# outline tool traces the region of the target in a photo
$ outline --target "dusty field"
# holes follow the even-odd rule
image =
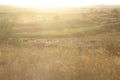
[[[46,43],[44,42],[37,43],[39,42],[29,43],[25,44],[18,47],[10,46],[5,46],[5,45],[0,48],[0,80],[120,80],[119,73],[120,75],[120,57],[116,56],[112,56],[108,55],[104,49],[97,44],[99,41],[96,42],[94,39],[89,40],[83,39],[75,39],[68,38],[64,39],[45,39],[40,41],[46,41]],[[55,42],[56,40],[56,44]]]
[[[22,8],[6,6],[0,6],[0,80],[120,80],[120,23],[120,7],[115,6],[109,7],[94,7],[75,9],[70,9],[54,11],[47,11],[49,12],[40,11],[36,9]]]

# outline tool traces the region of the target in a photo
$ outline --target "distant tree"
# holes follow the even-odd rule
[[[15,22],[9,18],[8,18],[4,16],[0,16],[0,44],[5,43],[7,43],[14,35],[13,27],[15,26]]]
[[[116,9],[113,9],[111,12],[111,17],[117,21],[119,21],[120,12]]]

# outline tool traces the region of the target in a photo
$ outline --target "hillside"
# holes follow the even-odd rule
[[[118,6],[94,6],[86,8],[75,8],[60,10],[55,10],[45,11],[37,9],[23,8],[11,6],[2,6],[4,5],[0,6],[0,16],[7,16],[12,19],[15,19],[17,24],[15,28],[18,35],[19,34],[20,36],[29,37],[41,37],[45,36],[49,37],[69,37],[78,36],[87,32],[89,33],[91,31],[95,33],[93,34],[98,34],[94,32],[96,32],[99,31],[99,32],[108,31],[109,26],[110,24],[110,29],[112,29],[111,26],[117,26],[111,23],[114,23],[119,24],[120,16],[120,7]],[[118,32],[118,24],[117,27],[113,27],[116,28]],[[105,27],[106,25],[107,27],[107,28]],[[104,27],[106,28],[103,28]]]
[[[61,10],[49,10],[49,11],[37,9],[22,8],[18,7],[10,6],[5,6],[1,5],[0,8],[0,80],[120,80],[120,23],[120,7],[110,6],[95,6],[83,8],[73,8]]]

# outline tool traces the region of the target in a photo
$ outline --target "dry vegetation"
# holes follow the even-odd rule
[[[11,8],[7,8],[3,5],[0,9],[1,10],[0,14],[3,18],[3,20],[0,16],[0,73],[0,80],[120,80],[120,38],[119,33],[120,35],[120,23],[118,22],[120,18],[119,12],[120,8],[96,8],[74,9],[66,11],[66,10],[54,12],[45,12],[28,9]],[[17,21],[12,23],[10,16],[14,16],[11,18]],[[16,24],[14,28],[12,28],[14,23]],[[17,19],[14,18],[17,16]],[[10,10],[14,10],[13,12]],[[7,18],[6,20],[5,15]]]
[[[60,43],[53,43],[50,41],[45,43],[43,42],[35,44],[36,43],[28,44],[23,46],[15,47],[7,46],[1,47],[0,69],[0,79],[5,80],[108,80],[118,80],[120,79],[119,75],[120,73],[119,69],[120,64],[120,60],[119,56],[113,55],[112,56],[107,53],[106,51],[113,51],[111,50],[104,50],[100,43],[93,40],[90,40],[90,41],[86,39],[80,40],[82,39],[64,39],[64,43],[63,41]],[[73,40],[76,42],[71,43],[71,40]],[[111,46],[109,46],[113,48],[115,47]]]

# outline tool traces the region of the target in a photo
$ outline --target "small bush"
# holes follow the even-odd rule
[[[116,56],[120,55],[119,51],[120,53],[120,44],[118,40],[113,38],[106,38],[108,39],[103,39],[102,41],[102,45],[104,49],[108,54],[109,52],[109,55],[118,55]]]
[[[15,22],[11,19],[7,17],[0,17],[0,44],[8,44],[9,42],[10,40],[11,42],[11,39],[15,38],[15,33],[13,29],[15,25]]]

